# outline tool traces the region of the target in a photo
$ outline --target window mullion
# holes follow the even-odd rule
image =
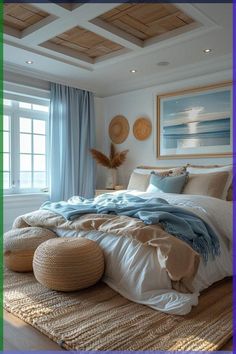
[[[14,101],[14,107],[13,120],[12,135],[12,141],[11,145],[12,149],[11,159],[12,163],[12,185],[14,193],[19,193],[19,192],[20,184],[19,186],[20,178],[20,153],[19,155],[20,149],[20,145],[19,124],[19,115],[17,110],[18,108],[18,103]]]
[[[31,170],[32,168],[31,175],[31,188],[33,188],[34,181],[33,177],[35,175],[33,174],[34,168],[34,135],[33,120],[32,118],[31,125],[31,150],[32,148],[31,153]]]
[[[46,183],[48,187],[49,190],[49,185],[50,181],[49,178],[50,173],[49,166],[50,150],[49,135],[49,120],[47,120],[46,123],[46,137],[45,135],[46,142],[45,140],[46,144],[46,152],[47,150],[46,159]]]
[[[9,115],[11,124],[10,127],[10,188],[4,190],[4,194],[14,194],[23,193],[40,192],[42,187],[47,187],[48,177],[48,151],[49,145],[48,138],[49,140],[48,127],[48,114],[44,112],[36,112],[38,111],[20,109],[19,102],[11,100],[11,106],[4,107],[5,111],[5,114]],[[27,147],[30,142],[26,135],[31,135],[31,143],[32,149],[30,153]],[[31,132],[28,131],[27,124],[27,120],[31,120]],[[28,171],[29,159],[27,155],[31,157],[31,171]],[[42,166],[44,159],[40,157],[41,155],[45,157],[46,163],[45,170]],[[45,152],[40,148],[41,144],[45,144]],[[33,131],[34,121],[36,125],[35,131]],[[31,185],[29,182],[29,175],[31,175]],[[38,123],[38,121],[44,122],[44,124]],[[23,141],[21,145],[21,133]],[[24,172],[25,173],[21,173],[21,167]],[[36,168],[37,173],[33,173]],[[43,173],[46,173],[45,179]],[[22,157],[22,166],[21,163],[21,155]]]

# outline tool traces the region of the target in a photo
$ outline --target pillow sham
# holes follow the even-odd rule
[[[132,172],[127,189],[130,190],[146,191],[147,187],[148,187],[150,178],[150,174],[146,174],[134,172]]]
[[[156,173],[174,171],[186,170],[187,166],[172,167],[168,166],[158,167],[147,167],[147,168],[140,166],[142,167],[139,167],[135,168],[133,172],[142,174],[146,174],[148,175],[152,172],[154,171]]]
[[[149,184],[151,171],[162,176],[170,176],[168,175],[176,176],[181,174],[185,172],[186,171],[186,167],[182,167],[170,168],[172,167],[165,168],[155,169],[155,171],[147,169],[141,168],[136,168],[131,174],[127,189],[130,190],[146,191],[147,188]]]
[[[175,193],[180,194],[185,184],[188,177],[187,173],[175,176],[160,176],[159,174],[153,173],[152,173],[150,178],[150,182],[146,192],[157,192],[159,191],[167,193]]]
[[[184,174],[186,171],[186,167],[180,167],[178,168],[174,168],[167,170],[161,171],[155,170],[151,172],[151,174],[155,174],[159,176],[178,176]]]
[[[184,188],[182,193],[184,194],[199,195],[203,195],[217,198],[221,199],[225,199],[223,198],[225,191],[225,187],[228,180],[228,178],[229,172],[225,171],[225,172],[212,173],[192,174],[189,175],[188,180]]]
[[[222,194],[222,198],[220,199],[229,200],[230,200],[230,192],[229,190],[232,185],[233,171],[233,167],[232,165],[218,166],[201,166],[193,165],[189,164],[187,167],[187,171],[191,174],[189,175],[196,174],[206,174],[213,173],[228,172],[228,178],[225,185],[225,188]]]

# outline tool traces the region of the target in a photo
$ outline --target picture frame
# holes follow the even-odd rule
[[[232,113],[232,82],[228,82],[169,93],[157,96],[157,155],[158,159],[168,159],[210,157],[223,157],[232,156],[233,144],[233,130],[232,126],[233,122]]]

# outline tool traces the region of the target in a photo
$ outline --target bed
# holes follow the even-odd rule
[[[219,254],[206,260],[202,256],[197,263],[194,249],[189,250],[189,245],[180,248],[175,252],[175,243],[165,243],[169,248],[166,254],[159,245],[152,244],[153,238],[141,240],[137,237],[133,237],[132,231],[138,227],[126,216],[121,216],[122,220],[119,220],[119,228],[117,228],[117,221],[111,225],[110,217],[101,223],[100,218],[97,225],[89,219],[90,223],[88,228],[88,219],[83,223],[83,216],[79,216],[73,220],[67,220],[62,216],[48,209],[42,209],[22,216],[16,219],[13,227],[36,226],[43,227],[53,230],[60,237],[84,237],[96,241],[103,250],[106,264],[106,269],[102,279],[105,284],[126,299],[137,304],[145,305],[152,310],[172,316],[183,316],[193,313],[192,309],[198,306],[200,293],[207,289],[215,283],[232,276],[232,201],[227,201],[228,192],[232,187],[232,168],[223,167],[223,172],[220,167],[209,167],[210,171],[205,171],[207,179],[210,174],[225,173],[225,168],[229,178],[224,177],[225,185],[217,188],[217,194],[221,188],[222,198],[198,194],[187,194],[167,193],[160,190],[147,192],[141,189],[147,189],[151,169],[144,168],[134,170],[127,191],[120,191],[109,194],[106,198],[131,196],[141,198],[146,201],[160,198],[175,207],[180,208],[187,213],[192,213],[210,227],[218,238],[220,250]],[[183,273],[183,269],[177,270],[173,262],[179,259],[178,255],[182,256],[184,262],[192,262],[192,267],[188,269],[189,273]],[[104,346],[96,346],[70,345],[65,340],[64,347],[70,349],[104,349]],[[225,326],[224,340],[229,339],[231,335],[231,321],[229,317],[230,310],[228,305],[227,314],[229,327]],[[164,344],[160,348],[156,344],[150,347],[141,345],[135,349],[145,348],[158,349],[166,348]],[[107,348],[110,349],[132,349],[129,345],[125,346],[124,344]],[[203,349],[217,349],[222,341],[222,336],[217,346],[203,346]],[[138,225],[144,228],[151,227],[138,219]],[[6,308],[11,311],[10,301],[6,301]],[[187,350],[192,349],[191,345],[180,347]],[[76,196],[68,202],[76,204]],[[159,234],[165,238],[166,234],[162,234],[163,228]],[[48,331],[43,331],[41,326],[37,327],[48,335]],[[140,174],[137,184],[137,177],[133,174]],[[198,174],[201,167],[196,168]],[[173,345],[174,350],[179,348]],[[135,188],[131,186],[136,183]],[[219,322],[215,321],[218,327]],[[21,314],[21,318],[26,319]]]

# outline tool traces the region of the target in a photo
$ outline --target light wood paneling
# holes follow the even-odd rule
[[[28,4],[27,4],[8,3],[10,4],[4,4],[4,25],[12,28],[21,31],[38,22],[50,15],[45,12],[40,10],[33,6]]]
[[[77,26],[70,30],[57,36],[46,43],[51,43],[56,44],[63,47],[67,47],[76,51],[79,53],[87,54],[86,55],[93,59],[104,56],[104,55],[112,53],[124,48],[120,45],[113,42],[97,34]]]
[[[100,19],[142,40],[146,40],[151,38],[171,31],[178,28],[183,27],[189,24],[194,23],[193,19],[180,10],[175,6],[171,4],[165,4],[154,3],[150,4],[123,4],[113,9],[98,17]]]

